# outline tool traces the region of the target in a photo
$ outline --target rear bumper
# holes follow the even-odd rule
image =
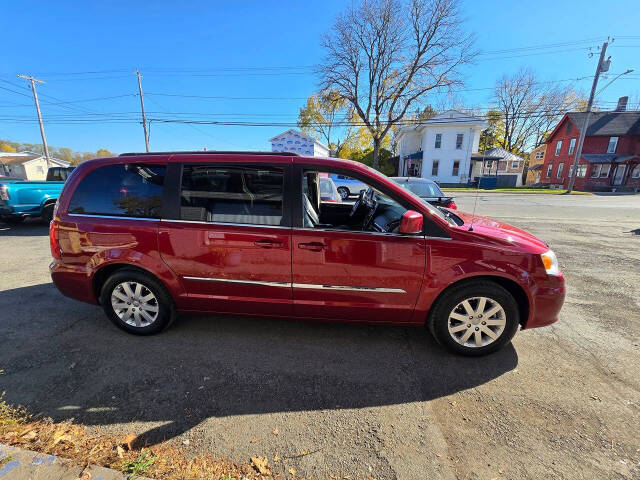
[[[81,301],[93,304],[99,304],[92,287],[93,283],[89,274],[85,268],[79,266],[65,265],[54,260],[51,264],[49,268],[52,280],[57,289],[65,296]]]
[[[549,276],[537,289],[533,295],[531,313],[529,318],[523,328],[527,329],[541,327],[549,325],[557,321],[559,313],[564,303],[566,292],[564,276]]]

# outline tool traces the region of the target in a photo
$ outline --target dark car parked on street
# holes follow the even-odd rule
[[[436,208],[378,172],[356,161],[269,153],[178,152],[155,154],[131,154],[82,162],[65,183],[50,225],[51,273],[55,285],[66,296],[102,306],[110,319],[123,330],[141,335],[159,332],[171,324],[178,312],[203,312],[427,327],[442,345],[464,355],[484,355],[508,344],[516,331],[555,323],[564,300],[565,285],[556,257],[545,242],[518,228],[490,219]],[[352,178],[366,185],[354,203],[321,201],[320,179],[333,173]]]
[[[437,184],[433,180],[417,177],[392,177],[390,178],[419,197],[433,205],[453,209],[458,209],[453,199],[454,197],[445,195]]]

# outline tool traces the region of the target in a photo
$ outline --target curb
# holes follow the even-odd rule
[[[120,471],[92,465],[84,468],[75,464],[70,460],[61,457],[39,453],[7,445],[0,443],[0,480],[44,480],[54,478],[60,480],[76,480],[83,478],[94,480],[127,480],[126,476]],[[145,477],[135,476],[136,480],[151,480]]]

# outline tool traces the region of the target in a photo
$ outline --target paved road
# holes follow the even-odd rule
[[[162,335],[142,338],[123,334],[108,322],[99,308],[62,298],[49,282],[46,227],[33,221],[14,228],[0,224],[0,370],[0,390],[6,390],[6,399],[59,420],[72,419],[116,433],[139,432],[149,443],[167,438],[177,443],[189,439],[189,449],[246,461],[252,455],[265,455],[281,472],[292,466],[300,473],[324,478],[330,475],[374,476],[380,479],[465,478],[639,478],[640,363],[640,196],[572,196],[493,194],[479,195],[476,213],[496,217],[529,230],[547,240],[556,251],[568,283],[568,297],[559,323],[549,328],[520,332],[511,347],[483,359],[460,358],[445,353],[421,330],[366,326],[313,324],[242,318],[183,317]],[[456,200],[462,209],[472,210],[474,194],[458,193]]]

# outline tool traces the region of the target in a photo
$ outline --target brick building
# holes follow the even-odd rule
[[[590,191],[640,191],[640,111],[625,111],[624,102],[620,102],[617,110],[612,112],[591,112],[581,157],[578,164],[574,189]],[[586,113],[582,112],[571,112],[566,114],[547,138],[546,149],[540,182],[567,188],[574,160],[575,151]]]

